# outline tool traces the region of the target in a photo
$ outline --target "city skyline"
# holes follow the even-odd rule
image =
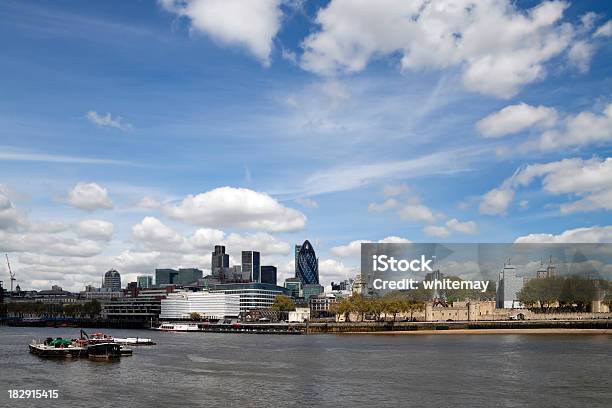
[[[158,2],[46,3],[3,2],[0,6],[6,63],[2,65],[4,98],[0,104],[0,253],[8,253],[21,288],[46,289],[55,284],[72,291],[99,280],[105,270],[118,269],[126,283],[155,268],[197,267],[209,271],[214,245],[226,245],[233,265],[240,264],[241,250],[261,252],[261,265],[277,265],[279,283],[294,275],[294,245],[310,240],[317,251],[322,285],[358,274],[360,242],[611,242],[612,116],[609,69],[612,29],[610,6],[601,2],[481,2],[471,10],[418,8],[418,2],[388,2],[385,8],[337,2],[271,1],[256,11],[260,25],[241,24],[245,16],[224,9],[222,30],[204,11],[166,0]],[[7,265],[0,261],[0,279],[9,285]],[[416,16],[408,22],[392,18],[397,15]]]

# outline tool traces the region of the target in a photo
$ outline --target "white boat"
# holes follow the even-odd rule
[[[156,343],[152,340],[148,338],[135,337],[131,337],[123,338],[114,337],[114,342],[119,343],[125,345],[155,345]]]
[[[197,324],[193,323],[163,323],[158,327],[154,329],[164,331],[179,331],[183,332],[192,331],[197,331],[201,330]]]

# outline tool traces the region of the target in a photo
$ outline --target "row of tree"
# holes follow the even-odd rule
[[[567,276],[565,277],[552,277],[536,279],[532,279],[526,282],[522,289],[518,294],[518,300],[526,306],[533,309],[538,309],[542,311],[556,310],[559,309],[577,311],[586,311],[593,300],[601,300],[603,293],[608,292],[608,295],[602,300],[611,305],[612,299],[610,296],[610,283],[604,280],[593,280],[578,276]]]
[[[101,303],[95,299],[85,303],[72,303],[68,304],[37,302],[13,302],[0,304],[0,314],[5,315],[19,317],[27,316],[48,317],[66,317],[85,318],[83,317],[93,318],[99,315],[101,311]]]
[[[384,320],[388,317],[392,317],[395,322],[399,314],[409,314],[412,321],[415,312],[423,311],[425,306],[425,301],[412,299],[402,292],[391,292],[384,296],[379,298],[369,298],[355,294],[349,297],[344,298],[332,305],[332,312],[338,315],[344,316],[344,320],[349,322],[352,315],[356,315],[359,320],[363,321],[367,315],[372,316],[374,320],[379,321]]]

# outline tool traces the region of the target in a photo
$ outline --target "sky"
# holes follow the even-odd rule
[[[311,240],[318,257],[322,284],[355,276],[359,271],[360,242],[612,242],[612,76],[612,8],[608,2],[594,1],[453,0],[415,1],[186,0],[78,2],[10,1],[0,3],[0,50],[0,252],[7,252],[22,289],[45,289],[56,283],[68,290],[82,290],[86,284],[98,285],[105,270],[116,268],[126,283],[159,267],[209,267],[213,245],[226,244],[233,264],[239,264],[240,250],[260,250],[263,264],[277,265],[280,282],[293,274],[293,245]],[[8,288],[8,268],[0,261],[0,278]]]

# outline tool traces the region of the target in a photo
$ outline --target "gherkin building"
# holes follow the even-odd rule
[[[296,277],[299,278],[303,285],[310,284],[319,284],[318,261],[314,249],[307,239],[296,252],[295,267]]]

